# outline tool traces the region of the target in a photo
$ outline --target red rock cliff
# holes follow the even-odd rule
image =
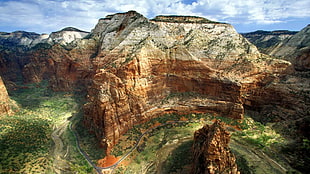
[[[273,60],[259,53],[256,48],[234,30],[231,25],[211,22],[204,20],[200,23],[187,21],[184,17],[184,22],[179,18],[173,22],[158,20],[150,21],[136,12],[127,12],[108,16],[100,20],[90,35],[101,42],[93,62],[97,68],[91,84],[88,90],[88,101],[85,105],[85,113],[84,122],[105,144],[113,146],[117,142],[119,137],[134,125],[158,116],[166,111],[187,112],[212,112],[225,116],[239,119],[243,117],[244,110],[243,105],[244,99],[243,95],[248,88],[255,88],[264,80],[268,81],[271,76],[276,78],[291,67],[289,62],[278,60]],[[186,97],[189,93],[194,94]]]
[[[80,88],[88,88],[88,101],[84,107],[85,111],[84,124],[105,144],[114,145],[120,136],[135,125],[160,115],[166,111],[187,112],[212,112],[220,115],[239,119],[243,117],[244,106],[255,109],[257,105],[261,108],[268,102],[279,104],[277,97],[271,95],[276,91],[281,91],[281,96],[287,98],[283,90],[278,90],[279,85],[274,89],[269,88],[283,75],[292,71],[291,64],[285,61],[273,59],[265,55],[260,54],[255,47],[235,31],[232,25],[212,22],[206,19],[195,17],[162,16],[151,21],[136,12],[131,11],[126,13],[119,13],[100,19],[97,25],[87,37],[63,44],[59,43],[52,45],[41,44],[36,46],[28,51],[29,63],[22,67],[25,82],[38,82],[44,79],[48,79],[53,90],[71,91]],[[261,94],[267,93],[270,99],[266,100]],[[288,98],[293,104],[293,96]]]

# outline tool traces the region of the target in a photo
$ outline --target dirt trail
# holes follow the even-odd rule
[[[57,128],[55,129],[51,135],[52,140],[53,140],[55,145],[53,154],[54,156],[53,166],[54,172],[58,174],[62,173],[61,171],[67,170],[68,166],[69,166],[67,162],[63,159],[66,154],[66,150],[64,148],[64,144],[61,138],[60,138],[63,133],[67,128],[69,122],[70,121],[66,120]]]
[[[276,174],[285,174],[289,171],[288,170],[285,165],[285,167],[274,160],[264,153],[261,149],[257,148],[251,146],[246,143],[239,140],[232,139],[230,143],[230,147],[244,157],[247,161],[250,167],[254,169],[254,173],[257,174],[273,173]]]

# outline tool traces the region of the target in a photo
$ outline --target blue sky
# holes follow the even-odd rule
[[[140,13],[149,18],[153,18],[157,15],[192,15],[205,17],[212,20],[229,23],[233,25],[238,32],[246,32],[258,30],[277,30],[281,29],[292,30],[300,30],[310,23],[310,0],[294,0],[290,1],[286,0],[0,0],[0,31],[10,32],[18,30],[30,31],[40,33],[49,33],[70,26],[78,28],[82,30],[89,31],[95,26],[99,18],[105,17],[106,15],[121,12],[125,12],[131,10],[135,10]]]

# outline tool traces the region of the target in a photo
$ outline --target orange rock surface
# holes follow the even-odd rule
[[[116,157],[112,155],[109,155],[107,156],[103,159],[100,160],[99,159],[97,163],[99,167],[108,167],[116,163],[119,159]]]
[[[201,18],[191,17],[160,17],[156,20],[150,20],[136,12],[131,11],[126,13],[120,13],[108,16],[99,20],[97,25],[87,37],[73,42],[68,45],[55,44],[48,48],[33,49],[27,54],[30,59],[23,68],[23,77],[26,82],[38,82],[44,79],[48,79],[51,88],[58,91],[87,90],[87,102],[84,106],[84,123],[89,130],[96,135],[101,144],[109,149],[117,143],[120,136],[135,125],[145,122],[164,113],[176,112],[181,113],[197,112],[202,113],[214,113],[218,115],[239,119],[243,119],[245,109],[261,112],[275,113],[279,118],[305,114],[308,106],[301,97],[293,93],[296,88],[292,87],[288,76],[294,72],[292,65],[288,61],[274,59],[258,52],[257,48],[245,39],[229,24],[217,23]],[[296,90],[302,90],[303,86]],[[299,103],[295,107],[294,103]]]

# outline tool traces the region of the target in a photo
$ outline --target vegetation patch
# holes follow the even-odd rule
[[[191,140],[183,143],[174,150],[172,152],[168,157],[164,164],[164,171],[167,173],[181,173],[183,169],[184,171],[185,166],[187,166],[191,165],[193,159],[192,158],[191,149],[192,151],[193,140]]]
[[[264,125],[259,122],[255,122],[252,118],[246,117],[243,124],[247,126],[243,126],[243,130],[242,131],[238,131],[233,134],[233,137],[246,140],[247,142],[256,146],[260,148],[269,148],[273,146],[285,145],[286,143],[285,139],[278,133],[269,126],[268,125]]]
[[[17,102],[19,106],[14,115],[10,116],[6,115],[0,117],[0,173],[51,173],[52,167],[51,169],[53,159],[50,154],[53,143],[51,140],[51,135],[53,128],[60,124],[65,119],[70,117],[75,108],[74,107],[76,103],[71,94],[67,93],[57,93],[53,92],[47,88],[47,81],[37,84],[32,84],[24,85],[17,90],[9,92],[11,98]]]

